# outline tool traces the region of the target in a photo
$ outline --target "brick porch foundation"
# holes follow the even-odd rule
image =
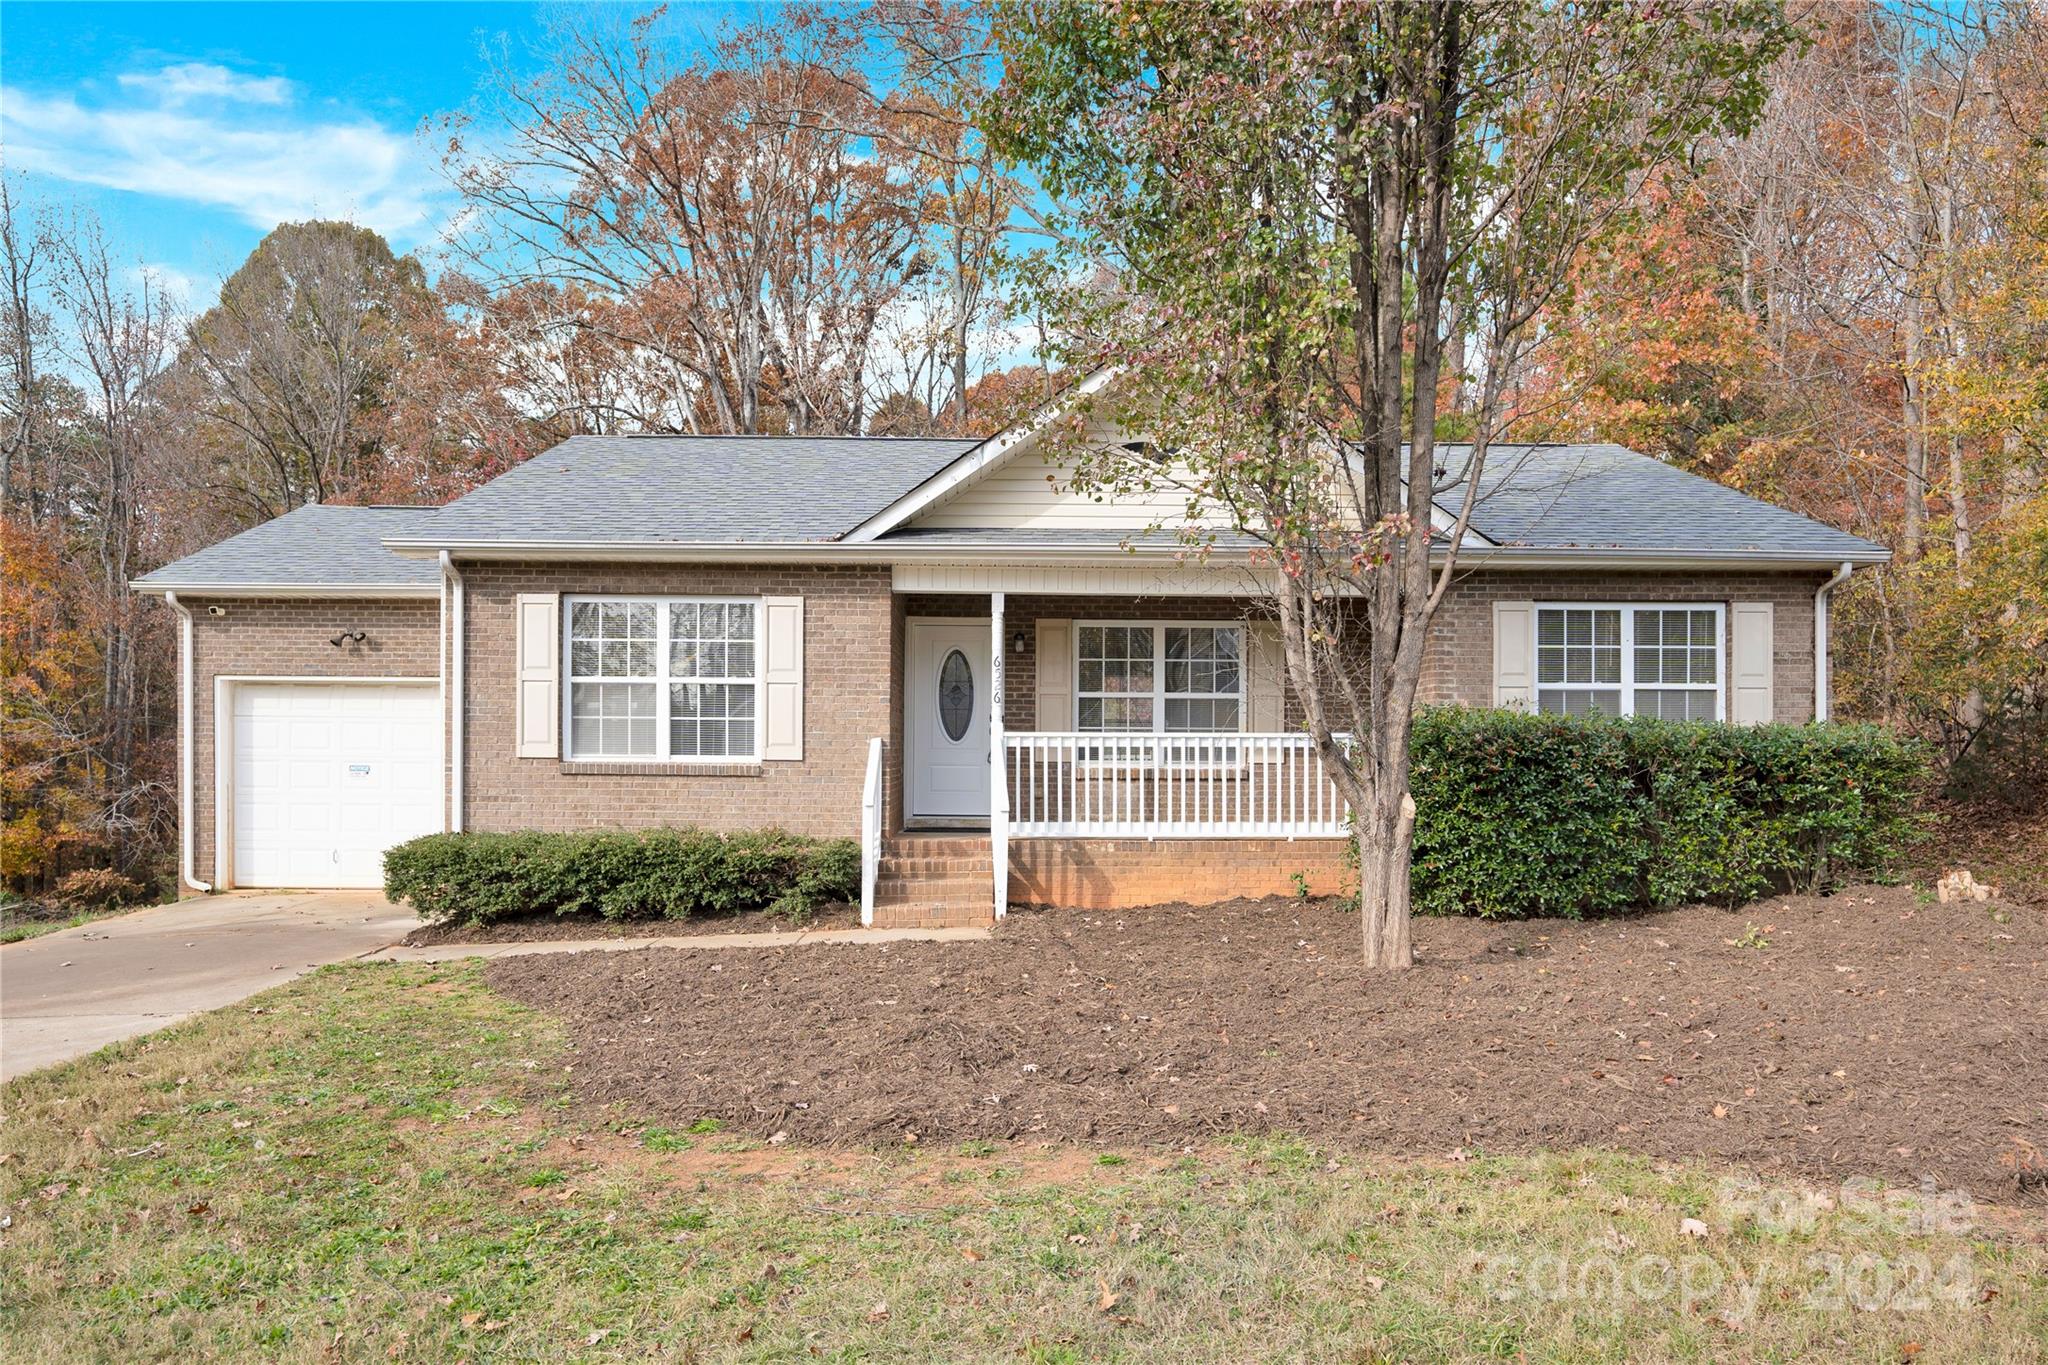
[[[1010,842],[1011,901],[1097,911],[1178,902],[1209,904],[1234,899],[1296,894],[1295,873],[1302,874],[1312,895],[1342,894],[1356,884],[1344,861],[1344,839],[1187,839],[1183,840],[1021,839]]]

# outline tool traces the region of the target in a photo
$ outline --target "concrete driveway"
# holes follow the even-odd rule
[[[76,1057],[113,1042],[155,1031],[195,1013],[221,1007],[326,964],[358,957],[394,943],[419,922],[372,891],[221,894],[153,908],[0,947],[0,1080]]]

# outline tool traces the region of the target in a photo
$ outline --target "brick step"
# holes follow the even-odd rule
[[[885,857],[881,863],[882,874],[959,876],[992,875],[992,860],[986,857],[978,859],[963,857],[906,857]]]
[[[993,883],[979,879],[897,879],[884,877],[877,880],[876,891],[877,898],[938,900],[957,899],[977,896],[992,900],[994,893]]]
[[[884,856],[912,855],[923,856],[990,856],[991,844],[989,837],[951,837],[906,835],[885,839],[883,847]]]
[[[993,881],[990,877],[970,876],[935,877],[929,876],[902,877],[885,874],[877,878],[877,890],[921,892],[932,895],[951,894],[972,890],[992,896],[994,892]]]
[[[918,906],[876,907],[875,925],[882,928],[987,927],[994,923],[991,908],[986,905],[979,906],[933,907]]]

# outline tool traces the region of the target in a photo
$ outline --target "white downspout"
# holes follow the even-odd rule
[[[180,620],[179,715],[180,742],[179,838],[180,842],[179,858],[181,885],[203,893],[212,892],[213,884],[198,881],[194,873],[196,842],[193,813],[194,751],[193,740],[193,624],[189,608],[179,602],[174,592],[166,592],[165,599]]]
[[[1814,599],[1814,675],[1815,683],[1814,716],[1817,723],[1830,720],[1831,670],[1829,660],[1829,598],[1832,590],[1848,579],[1854,569],[1852,563],[1844,560],[1830,578],[1817,589]]]
[[[452,690],[452,708],[449,712],[450,746],[449,768],[452,789],[447,822],[450,832],[461,832],[464,824],[464,656],[464,618],[465,596],[464,581],[446,549],[438,552],[443,574],[443,599],[445,604],[450,583],[454,586],[452,630],[452,661],[448,659],[448,637],[444,635],[443,691],[445,696]]]

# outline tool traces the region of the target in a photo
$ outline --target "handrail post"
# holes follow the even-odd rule
[[[881,849],[882,811],[882,766],[884,739],[875,736],[870,741],[863,792],[861,855],[861,887],[860,920],[863,927],[872,926]]]

